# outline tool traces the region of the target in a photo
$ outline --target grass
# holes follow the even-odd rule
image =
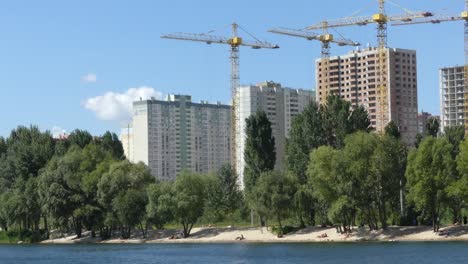
[[[9,243],[9,239],[6,233],[7,232],[1,231],[0,232],[0,244]]]

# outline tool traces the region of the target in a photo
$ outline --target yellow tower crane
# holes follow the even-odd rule
[[[387,78],[387,25],[389,21],[399,21],[408,22],[418,18],[430,17],[434,15],[430,12],[411,12],[405,9],[405,14],[391,15],[387,15],[385,8],[385,0],[379,0],[379,12],[371,16],[349,17],[339,19],[324,21],[306,28],[309,30],[317,30],[323,28],[323,24],[326,23],[328,28],[351,26],[356,26],[354,25],[362,26],[370,24],[377,24],[378,61],[379,65],[377,73],[379,85],[378,88],[378,104],[379,118],[376,123],[376,127],[377,131],[383,132],[386,125],[390,120],[388,95]]]
[[[281,28],[274,28],[269,30],[269,32],[279,34],[296,37],[304,38],[308,40],[316,40],[321,42],[321,71],[325,76],[324,80],[325,82],[323,85],[327,93],[329,90],[329,68],[330,48],[330,44],[334,43],[340,46],[360,46],[360,43],[348,39],[340,38],[335,38],[334,35],[328,33],[326,23],[323,26],[323,32],[324,33],[320,34],[306,30],[297,29]],[[325,96],[322,96],[321,99],[326,99],[328,94],[325,94]],[[323,100],[320,102],[322,103],[325,101]]]
[[[231,25],[232,33],[231,37],[213,35],[202,33],[203,34],[185,33],[163,34],[161,38],[190,41],[203,42],[209,44],[224,44],[230,46],[231,76],[230,82],[232,111],[231,116],[231,166],[236,173],[239,173],[236,171],[237,159],[238,155],[237,150],[237,126],[239,121],[238,104],[239,103],[237,99],[236,92],[240,85],[239,62],[239,47],[242,46],[250,47],[254,49],[259,49],[263,48],[270,49],[276,49],[280,46],[259,40],[245,31],[250,36],[256,40],[252,41],[247,41],[240,37],[238,33],[238,28],[243,29],[238,24],[234,23]]]
[[[463,85],[464,89],[464,97],[463,101],[464,108],[463,121],[465,129],[465,134],[468,134],[468,0],[465,0],[465,9],[458,15],[438,15],[433,17],[416,19],[412,21],[392,23],[392,26],[409,25],[430,23],[434,24],[438,24],[444,22],[460,21],[464,21],[464,81]]]

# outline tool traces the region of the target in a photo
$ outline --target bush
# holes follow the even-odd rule
[[[288,225],[283,227],[283,235],[290,233],[295,232],[301,229],[299,227],[289,226]],[[272,233],[276,234],[277,236],[280,233],[279,226],[273,226],[272,229]]]

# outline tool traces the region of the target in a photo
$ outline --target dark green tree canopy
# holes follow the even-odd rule
[[[93,137],[88,131],[76,129],[77,130],[72,131],[67,139],[70,145],[76,145],[80,147],[80,148],[84,148],[87,145],[92,142],[93,138]]]
[[[464,140],[465,136],[465,131],[464,127],[460,125],[461,126],[456,126],[448,127],[444,128],[444,136],[453,147],[452,155],[455,160],[456,157],[459,153],[459,147],[460,143]]]
[[[397,139],[401,138],[401,134],[400,133],[399,128],[393,120],[389,122],[385,128],[385,134],[388,136],[390,136]]]
[[[275,140],[272,133],[271,123],[268,119],[266,113],[262,111],[258,111],[257,113],[246,119],[246,139],[244,157],[245,162],[244,177],[244,184],[247,192],[249,192],[262,172],[273,170],[276,159]]]
[[[438,134],[440,129],[440,123],[438,118],[434,117],[430,117],[426,122],[425,129],[426,127],[426,135],[434,137],[437,137]]]
[[[116,159],[122,159],[124,156],[124,151],[121,142],[116,134],[111,132],[107,131],[99,140],[105,149],[109,150]]]

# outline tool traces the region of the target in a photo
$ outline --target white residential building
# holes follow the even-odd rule
[[[210,104],[205,101],[198,103],[191,102],[191,97],[186,95],[169,95],[167,100],[141,100],[133,103],[133,127],[132,131],[133,139],[133,144],[130,156],[130,162],[143,162],[149,166],[153,175],[162,180],[174,180],[183,169],[199,173],[209,173],[218,170],[221,166],[230,162],[230,131],[231,109],[230,105]]]
[[[464,74],[464,66],[458,66],[454,67],[450,67],[439,69],[440,87],[440,104],[441,110],[440,114],[441,122],[441,128],[443,133],[444,128],[454,126],[463,125],[465,124],[464,119],[465,97],[464,85],[465,81]]]
[[[280,84],[269,81],[249,86],[242,86],[236,91],[237,101],[239,103],[238,112],[238,119],[236,133],[236,170],[239,175],[239,183],[242,189],[244,185],[243,178],[243,173],[245,164],[244,157],[244,148],[246,140],[245,128],[246,124],[245,120],[250,116],[260,110],[266,112],[269,120],[272,124],[273,135],[275,139],[276,157],[276,169],[283,169],[284,165],[285,151],[285,141],[290,129],[293,118],[303,111],[309,102],[315,100],[315,91],[298,89],[284,88]]]

